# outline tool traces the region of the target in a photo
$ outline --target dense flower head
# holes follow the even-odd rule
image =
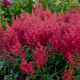
[[[4,29],[2,28],[2,24],[0,22],[0,40],[1,42],[4,36]]]
[[[6,20],[7,27],[6,31],[4,33],[4,39],[3,37],[4,45],[4,49],[8,52],[13,52],[15,54],[13,55],[17,55],[21,54],[24,49],[24,47],[20,42],[18,35],[18,34],[13,28],[8,25],[7,21]],[[23,54],[22,53],[22,55],[23,55]]]
[[[39,48],[36,47],[36,52],[34,49],[33,51],[33,59],[35,60],[35,64],[39,70],[41,66],[42,68],[45,64],[46,65],[47,62],[49,57],[50,57],[46,51],[46,47],[45,46],[43,50],[43,47],[39,42],[38,45]]]
[[[7,28],[5,32],[4,33],[4,39],[3,40],[5,44],[5,48],[9,53],[10,49],[10,47],[11,49],[13,45],[15,45],[16,38],[15,40],[16,36],[16,32],[10,27],[9,26],[7,23]]]
[[[63,15],[63,13],[60,18],[59,16],[59,20],[58,18],[60,26],[57,28],[57,32],[56,30],[55,32],[51,38],[50,37],[49,41],[52,45],[54,48],[54,50],[58,50],[58,51],[63,53],[63,56],[67,57],[66,58],[66,62],[69,63],[69,62],[72,63],[73,67],[74,66],[76,62],[74,64],[74,60],[72,56],[75,55],[77,55],[80,51],[80,22],[79,24],[80,18],[79,19],[80,12],[79,14],[78,9],[73,10],[75,11],[68,12],[67,10],[67,13]],[[77,65],[75,67],[79,65],[77,63]],[[75,57],[77,58],[80,56]]]
[[[71,54],[75,54],[79,52],[80,50],[80,35],[79,37],[80,31],[80,27],[79,27],[72,25],[71,26],[69,25],[62,24],[57,30],[55,33],[54,35],[53,33],[53,37],[50,39],[50,43],[54,46],[55,49],[63,53],[63,55],[65,55],[70,52]]]
[[[6,5],[10,5],[10,2],[7,0],[3,0],[3,3]]]
[[[2,28],[2,24],[0,22],[0,54],[5,55],[3,54],[4,52],[2,50],[3,46],[3,42],[4,34],[4,29]]]
[[[17,37],[14,39],[16,40],[15,45],[14,44],[11,48],[11,52],[14,52],[14,55],[18,55],[22,53],[21,52],[24,50],[24,46],[23,48],[19,41]]]
[[[2,49],[1,51],[2,46],[0,41],[0,54],[2,54]]]
[[[24,59],[26,58],[23,58],[20,65],[21,65],[20,68],[20,70],[25,74],[29,74],[27,75],[33,76],[34,72],[35,73],[34,69],[32,65],[34,63],[30,62],[29,63]]]
[[[20,76],[19,76],[18,80],[24,80],[24,77]]]
[[[71,80],[69,79],[75,80],[77,78],[74,76],[74,72],[71,70],[65,70],[62,76],[62,79],[65,80]]]
[[[19,40],[21,44],[26,44],[32,46],[36,46],[38,41],[39,42],[41,43],[39,44],[46,45],[46,43],[47,43],[49,39],[52,35],[54,31],[59,24],[58,24],[56,16],[57,16],[55,11],[54,15],[53,13],[52,15],[51,13],[47,8],[46,11],[43,10],[40,3],[39,2],[35,11],[35,14],[33,10],[32,12],[32,15],[28,14],[29,13],[23,14],[23,13],[19,16],[22,18],[17,18],[15,21],[13,14],[12,16],[13,20],[12,21],[12,25],[10,28],[7,24],[7,29],[10,29],[8,30],[10,31],[6,30],[8,31],[5,32],[5,38],[7,43],[9,39],[10,40],[12,40],[15,35],[17,35]],[[10,37],[11,38],[6,38],[6,37]],[[9,42],[12,42],[10,41]]]
[[[78,8],[75,9],[70,11],[65,12],[67,13],[62,12],[62,15],[59,15],[58,20],[59,18],[59,21],[72,25],[79,26],[80,24],[80,12]]]

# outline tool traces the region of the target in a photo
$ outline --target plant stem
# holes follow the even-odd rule
[[[44,80],[44,78],[40,69],[39,68],[39,73],[40,73],[43,79]]]
[[[56,66],[57,66],[55,62],[55,75],[57,73],[56,70]]]
[[[42,64],[42,68],[45,80],[47,80],[45,74],[43,65]]]
[[[71,63],[69,63],[69,69],[71,69]]]
[[[7,59],[5,58],[6,65],[7,65],[9,69],[10,71],[10,67],[8,63],[7,64]]]

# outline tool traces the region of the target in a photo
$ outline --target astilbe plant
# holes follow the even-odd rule
[[[0,22],[0,39],[1,41],[4,36],[4,31],[2,27],[2,24]]]
[[[37,66],[37,69],[41,69],[39,68],[42,67],[47,64],[45,63],[48,62],[48,58],[51,56],[47,53],[49,52],[46,52],[46,48],[45,46],[43,51],[43,47],[39,42],[38,45],[39,48],[36,47],[36,51],[33,50],[33,59],[35,60],[34,64],[35,62],[35,66]]]
[[[49,41],[52,45],[54,48],[54,50],[58,50],[58,51],[63,53],[63,56],[67,57],[66,58],[66,62],[70,64],[69,68],[70,67],[72,63],[72,66],[74,69],[78,67],[76,66],[80,67],[80,61],[79,63],[80,58],[79,60],[80,54],[79,55],[80,49],[80,28],[79,23],[80,25],[79,20],[80,22],[79,14],[80,16],[78,9],[73,10],[75,11],[68,12],[67,10],[67,13],[63,15],[62,13],[61,17],[57,18],[59,19],[59,23],[60,25],[56,32],[55,31],[55,35],[54,33],[53,35],[50,39]],[[62,80],[67,80],[72,78],[66,77],[67,78]],[[77,62],[76,60],[77,58]]]
[[[67,11],[65,14],[63,11],[61,16],[60,14],[58,18],[59,20],[60,21],[64,23],[66,23],[72,25],[79,26],[80,25],[79,20],[80,22],[80,12],[78,8],[74,8],[76,9],[69,11],[71,12]]]
[[[80,57],[80,53],[78,56],[78,54],[80,50],[80,30],[79,21],[80,21],[78,9],[73,10],[75,11],[68,12],[59,16],[58,17],[55,11],[54,14],[50,14],[52,13],[48,10],[48,6],[45,11],[42,8],[40,3],[38,2],[37,1],[35,12],[32,9],[32,13],[31,15],[28,13],[22,13],[19,19],[17,16],[15,21],[13,14],[12,15],[13,21],[12,19],[12,24],[13,25],[9,26],[6,20],[7,29],[2,33],[0,30],[0,34],[2,34],[4,35],[2,39],[3,40],[2,45],[0,43],[0,48],[3,47],[7,57],[8,54],[8,56],[14,63],[17,59],[10,55],[12,51],[14,56],[19,56],[20,60],[18,63],[20,64],[19,67],[21,71],[25,74],[29,74],[32,78],[34,74],[35,76],[36,70],[35,72],[36,67],[38,69],[42,68],[44,73],[43,65],[44,66],[46,66],[49,61],[48,62],[48,58],[52,57],[53,58],[57,51],[63,54],[63,57],[66,57],[66,63],[68,67],[66,67],[70,70],[65,70],[62,76],[63,80],[68,80],[72,78],[74,77],[73,70],[75,70],[76,72],[77,66],[80,67],[80,63],[78,57]],[[29,47],[32,52],[32,54],[29,62],[28,58],[28,49]],[[52,44],[52,47],[49,46],[49,51],[47,51],[47,49],[46,44],[48,43]],[[25,45],[29,46],[28,47],[24,52]],[[70,74],[70,76],[66,75],[69,74]],[[56,73],[56,69],[55,67],[55,71]],[[73,77],[72,76],[73,74]]]
[[[76,79],[74,75],[74,72],[70,70],[65,70],[63,76],[62,74],[62,79],[65,80],[69,80],[70,79],[75,80]]]
[[[33,52],[32,61],[29,61],[25,60],[24,56],[21,60],[20,69],[24,74],[28,74],[29,75],[33,78],[33,75],[37,74],[37,72],[35,70],[36,67],[39,71],[41,67],[44,73],[44,65],[45,67],[48,61],[48,59],[50,56],[48,53],[48,51],[46,51],[46,47],[42,47],[44,46],[42,45],[38,42],[37,47],[36,46],[34,51],[33,49]],[[28,57],[27,56],[27,58],[28,58]]]
[[[28,62],[24,59],[26,58],[23,58],[20,65],[21,65],[20,68],[20,69],[25,75],[26,73],[29,74],[31,76],[33,76],[34,72],[35,73],[34,69],[32,65],[32,62],[26,63]]]
[[[14,62],[17,60],[15,58],[11,56],[11,53],[12,51],[15,56],[18,55],[22,56],[21,57],[21,65],[20,69],[23,71],[25,70],[23,69],[27,70],[25,68],[22,63],[24,63],[24,59],[25,61],[24,57],[28,56],[25,54],[27,53],[26,51],[23,55],[22,51],[24,50],[24,46],[25,44],[30,46],[31,47],[39,46],[37,45],[38,43],[39,42],[42,46],[41,50],[43,48],[43,44],[45,46],[49,38],[52,36],[53,32],[53,31],[57,26],[58,25],[56,17],[56,13],[52,14],[50,12],[48,9],[48,7],[46,11],[43,10],[40,3],[39,4],[38,2],[37,7],[35,11],[35,12],[36,13],[32,12],[32,15],[31,15],[27,13],[26,14],[22,13],[20,16],[21,18],[16,17],[16,21],[14,18],[13,13],[12,16],[13,20],[12,22],[12,26],[9,26],[6,20],[6,24],[7,28],[5,32],[4,30],[4,36],[3,40],[4,42],[3,47],[4,45],[4,49],[6,52],[6,57],[8,53],[8,57]],[[42,66],[42,65],[46,64],[46,63],[48,60],[48,53],[45,52],[46,48],[40,52],[39,51],[39,56],[40,54],[42,58],[40,59],[46,59],[46,61],[41,63],[42,64],[37,63],[37,66],[38,64],[41,68]],[[38,60],[36,58],[36,56],[35,52],[37,53],[37,51],[35,51],[34,53],[34,60]],[[25,71],[27,73],[30,75],[31,75],[31,72]],[[30,63],[32,62],[28,63],[28,65],[33,65]],[[24,65],[27,66],[27,64]],[[32,73],[33,75],[33,72]]]
[[[54,30],[55,30],[58,25],[56,17],[56,13],[52,14],[50,12],[48,9],[45,11],[43,11],[43,10],[40,3],[37,4],[37,10],[36,8],[35,13],[33,12],[32,11],[32,15],[31,15],[27,13],[24,15],[25,14],[21,14],[21,18],[17,18],[15,21],[13,16],[13,21],[11,22],[13,22],[11,27],[10,28],[7,24],[7,29],[5,33],[5,35],[4,35],[6,40],[5,40],[7,44],[10,44],[10,42],[13,44],[11,41],[8,40],[11,40],[13,41],[15,35],[17,35],[19,40],[22,45],[27,44],[25,45],[36,46],[38,41],[39,42],[41,43],[39,44],[45,45],[46,45],[46,44],[48,40],[52,35]],[[9,35],[11,37],[8,39]],[[9,32],[8,30],[9,28]]]
[[[4,28],[3,30],[2,26],[0,22],[0,55],[4,55],[4,51],[2,51],[3,47],[3,43],[4,33]]]
[[[74,39],[73,39],[74,41],[71,41],[73,45],[72,46],[74,46],[75,49],[72,48],[73,50],[72,51],[74,51],[74,52],[71,53],[76,53],[75,55],[75,57],[79,57],[79,54],[77,54],[79,51],[80,50],[80,47],[79,44],[80,44],[80,38],[79,38],[79,34],[80,34],[80,12],[79,9],[77,8],[76,9],[72,10],[69,12],[67,11],[67,13],[64,14],[63,12],[61,16],[59,16],[59,21],[60,21],[60,23],[63,23],[69,25],[69,26],[72,26],[72,29],[69,27],[71,29],[72,36]],[[77,53],[75,52],[75,50],[77,51]],[[70,39],[72,39],[70,38]],[[76,48],[78,48],[76,49]],[[80,63],[79,64],[80,65]],[[73,36],[74,36],[74,37]],[[78,56],[77,56],[78,55]]]

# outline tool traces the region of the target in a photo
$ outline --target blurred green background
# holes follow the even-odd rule
[[[2,23],[2,25],[5,29],[6,27],[5,23],[5,19],[6,17],[9,24],[10,26],[11,24],[12,18],[11,14],[12,12],[16,19],[16,15],[18,15],[19,16],[21,12],[21,7],[25,12],[29,12],[31,15],[32,9],[37,0],[17,0],[13,3],[11,3],[13,4],[9,6],[5,5],[1,0],[0,3],[0,23]],[[39,0],[42,4],[43,9],[45,10],[46,8],[47,3],[49,8],[49,10],[53,13],[55,9],[57,13],[57,14],[61,14],[62,11],[66,12],[66,10],[70,10],[76,8],[74,7],[79,7],[79,1],[77,0]]]

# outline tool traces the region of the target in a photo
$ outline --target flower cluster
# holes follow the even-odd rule
[[[2,51],[3,45],[3,43],[4,31],[0,22],[0,53],[2,56],[4,52]]]
[[[75,80],[76,79],[74,75],[74,72],[71,70],[65,70],[62,76],[62,79],[65,80],[69,80],[70,79]]]
[[[50,39],[49,42],[53,45],[55,50],[59,50],[57,51],[64,53],[62,54],[66,57],[66,61],[69,63],[70,61],[73,65],[74,67],[74,59],[72,57],[73,55],[77,55],[79,53],[80,49],[80,34],[79,36],[80,32],[80,28],[79,24],[80,26],[79,19],[80,21],[79,17],[80,13],[79,15],[78,9],[73,10],[75,11],[68,12],[67,10],[67,13],[63,15],[63,13],[60,17],[59,15],[59,19],[58,19],[60,24],[59,28],[57,30]],[[69,21],[70,22],[67,21],[68,19]],[[73,24],[74,23],[76,24]]]
[[[11,44],[11,45],[14,43],[12,42],[15,37],[16,34],[21,44],[24,44],[32,46],[36,46],[38,41],[39,42],[41,43],[39,44],[46,45],[47,42],[54,32],[54,31],[59,24],[57,23],[56,14],[57,13],[51,14],[51,13],[48,9],[45,11],[43,10],[40,3],[37,5],[36,11],[35,9],[35,14],[33,10],[32,12],[32,15],[31,15],[27,13],[25,14],[23,13],[19,16],[22,18],[17,18],[15,21],[13,14],[12,16],[13,18],[12,25],[10,28],[7,24],[7,29],[4,36],[5,36],[6,42],[7,43]]]
[[[73,10],[75,11],[68,12],[68,11],[64,14],[63,12],[62,15],[57,15],[55,11],[54,14],[50,14],[52,13],[46,8],[45,12],[42,8],[40,3],[39,2],[36,4],[35,13],[32,9],[32,14],[26,13],[23,12],[20,16],[20,18],[19,19],[17,16],[15,21],[13,14],[12,17],[12,24],[10,27],[7,23],[7,21],[6,20],[7,29],[5,31],[0,28],[0,50],[3,47],[7,54],[6,55],[10,52],[13,52],[14,54],[14,56],[19,55],[20,55],[21,59],[20,70],[25,74],[27,73],[28,75],[33,76],[34,72],[35,74],[35,69],[33,68],[34,64],[37,69],[39,69],[43,67],[43,66],[47,64],[48,60],[49,57],[53,57],[54,57],[54,54],[57,54],[53,51],[57,51],[62,53],[66,58],[66,62],[67,64],[71,64],[72,62],[72,67],[75,68],[79,65],[78,64],[80,65],[78,57],[79,57],[78,53],[80,52],[80,18],[80,13],[78,9]],[[25,45],[29,46],[28,49],[29,47],[32,51],[32,57],[31,61],[28,62],[25,58],[27,56],[27,52],[26,50],[23,54],[22,52],[24,51]],[[74,78],[74,76],[72,77],[73,73],[69,70],[70,71],[64,71],[65,75],[66,76],[62,76],[63,80],[69,80],[71,78]],[[49,45],[49,51],[46,51],[47,48],[46,45],[48,43],[52,44],[52,49]],[[8,55],[12,61],[16,61],[15,60],[12,56]],[[51,53],[51,55],[49,54],[47,53]],[[0,51],[2,54],[1,50]]]
[[[72,10],[69,12],[67,11],[64,15],[64,13],[63,11],[61,16],[60,14],[58,18],[60,22],[64,22],[71,25],[79,26],[80,24],[79,22],[80,18],[80,12],[77,7],[76,9]]]
[[[20,68],[20,69],[25,75],[26,73],[29,74],[31,76],[33,76],[34,72],[35,73],[34,69],[32,65],[32,62],[26,63],[28,62],[24,59],[26,58],[23,58],[20,65],[21,65]]]
[[[39,42],[38,45],[39,48],[36,47],[36,51],[33,50],[33,59],[35,60],[35,64],[37,67],[37,69],[41,69],[39,68],[42,67],[47,64],[45,63],[47,62],[49,57],[50,57],[48,54],[48,52],[46,52],[46,48],[45,46],[43,51],[43,47],[42,44],[41,46]]]
[[[10,2],[7,0],[3,0],[3,3],[6,5],[10,5]]]

